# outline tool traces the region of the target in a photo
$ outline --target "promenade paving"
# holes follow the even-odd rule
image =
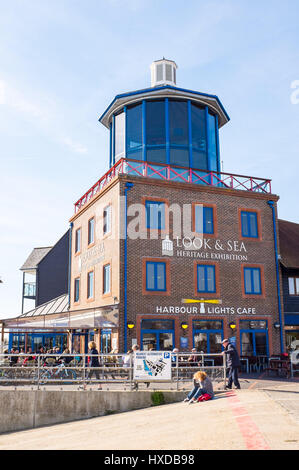
[[[137,449],[148,450],[152,449],[163,450],[202,450],[213,449],[268,450],[272,449],[299,450],[299,380],[292,381],[258,378],[241,379],[242,390],[219,393],[213,401],[191,405],[178,403],[80,421],[2,435],[0,437],[0,450],[33,449],[61,450],[66,449],[71,450],[75,449],[132,450]]]

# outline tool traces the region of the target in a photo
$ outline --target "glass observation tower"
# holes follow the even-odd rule
[[[100,118],[99,121],[110,130],[110,167],[114,165],[119,159],[123,158],[154,163],[166,164],[208,171],[220,171],[218,129],[228,122],[229,118],[218,97],[176,87],[176,74],[177,66],[174,61],[163,59],[154,62],[151,66],[151,87],[145,89],[117,95],[113,101]]]
[[[117,95],[98,120],[110,131],[110,146],[109,169],[75,204],[75,213],[114,178],[121,174],[185,183],[199,184],[224,188],[267,193],[271,193],[271,180],[249,176],[221,173],[219,145],[219,129],[229,121],[229,117],[217,96],[181,88],[176,85],[177,66],[174,61],[163,58],[151,64],[151,87]]]

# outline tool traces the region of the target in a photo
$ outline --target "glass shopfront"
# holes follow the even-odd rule
[[[240,322],[240,349],[241,355],[246,356],[268,356],[269,352],[268,343],[268,328],[266,320],[257,320],[252,321],[242,320]]]
[[[211,353],[221,353],[222,347],[221,343],[223,339],[223,322],[220,320],[193,320],[193,345],[197,350],[198,352]]]
[[[171,351],[174,347],[175,342],[174,329],[174,320],[148,320],[146,319],[141,321],[141,349],[144,350],[160,350]]]
[[[67,346],[67,334],[51,333],[27,333],[29,334],[21,333],[15,333],[9,335],[9,349],[13,348],[19,350],[23,349],[26,353],[28,350],[28,348],[32,348],[33,352],[37,352],[41,346],[46,350],[52,349],[55,347],[59,347],[61,353]],[[27,339],[25,338],[27,334]],[[27,343],[27,348],[25,347]]]

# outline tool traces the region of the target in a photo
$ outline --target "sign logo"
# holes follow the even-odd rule
[[[162,239],[162,255],[171,256],[173,256],[173,241],[169,239],[169,237],[167,234],[166,237],[163,241]]]

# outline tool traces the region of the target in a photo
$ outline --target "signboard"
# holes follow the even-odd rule
[[[154,381],[171,381],[171,352],[167,351],[137,351],[134,355],[134,380],[151,382]]]
[[[187,349],[188,347],[188,338],[186,337],[180,337],[180,347],[183,349]]]

